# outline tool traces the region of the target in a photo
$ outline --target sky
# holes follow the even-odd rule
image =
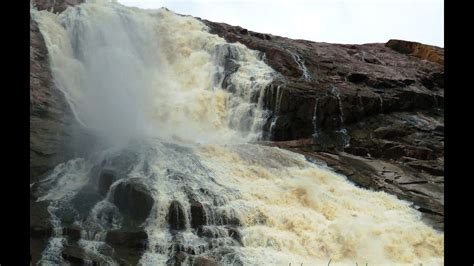
[[[375,43],[384,43],[391,39],[401,39],[444,47],[444,5],[443,0],[284,0],[117,0],[123,5],[149,9],[154,9],[165,7],[179,14],[190,15],[216,22],[222,22],[232,25],[240,26],[249,30],[297,39],[302,39],[320,42],[352,44]]]

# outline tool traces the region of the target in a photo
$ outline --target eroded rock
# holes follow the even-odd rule
[[[130,178],[118,184],[115,188],[113,194],[113,202],[126,217],[130,219],[132,223],[138,225],[144,222],[149,215],[154,203],[154,200],[149,189],[145,183],[139,178]]]
[[[186,229],[186,217],[185,213],[186,213],[182,206],[180,202],[176,201],[172,201],[169,208],[167,219],[171,229],[174,230],[182,230]]]

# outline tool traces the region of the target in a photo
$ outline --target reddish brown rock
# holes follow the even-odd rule
[[[386,46],[391,48],[401,53],[411,55],[416,57],[443,65],[444,63],[444,50],[438,47],[422,44],[417,42],[413,42],[401,40],[391,39],[386,44]]]
[[[58,13],[60,13],[64,11],[67,7],[76,5],[80,4],[84,2],[84,0],[34,0],[33,2],[35,6],[36,6],[38,10],[47,10],[51,12]]]

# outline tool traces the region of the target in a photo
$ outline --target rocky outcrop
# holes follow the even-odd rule
[[[72,157],[72,152],[67,149],[70,138],[72,134],[72,115],[62,94],[59,90],[55,88],[50,70],[47,50],[42,36],[35,21],[30,18],[30,126],[30,180],[35,181],[40,176],[52,168],[66,159]]]
[[[198,257],[195,259],[194,260],[192,265],[195,266],[216,266],[219,264],[216,261],[210,258],[204,257],[200,256],[202,257]]]
[[[105,169],[101,171],[99,179],[98,190],[101,195],[106,196],[108,192],[110,187],[117,179],[117,174],[116,172],[112,170]]]
[[[347,126],[347,137],[350,141],[350,145],[342,150],[339,150],[337,145],[332,145],[331,139],[337,138],[336,134],[327,136],[326,142],[319,142],[317,138],[309,138],[290,141],[272,142],[261,142],[266,145],[274,145],[304,154],[311,161],[325,164],[334,170],[346,176],[357,185],[366,188],[385,191],[400,198],[414,203],[422,214],[426,222],[440,230],[444,229],[444,153],[443,118],[442,114],[430,111],[418,112],[396,112],[389,114],[381,114],[363,119],[360,121]]]
[[[37,203],[30,199],[30,236],[34,238],[46,238],[52,236],[52,226],[50,220],[50,215],[47,209],[48,205],[48,202],[41,202]]]
[[[217,34],[230,42],[239,42],[252,49],[260,51],[262,58],[280,75],[266,89],[263,101],[264,107],[272,113],[264,127],[266,144],[279,146],[303,153],[326,163],[361,186],[384,191],[414,202],[427,220],[439,229],[443,229],[444,211],[444,52],[442,48],[407,41],[391,40],[385,44],[381,43],[354,45],[319,43],[305,40],[294,40],[269,34],[256,33],[240,27],[203,20],[211,32]]]
[[[34,0],[33,3],[39,11],[40,10],[47,10],[54,13],[60,13],[64,11],[67,7],[76,5],[80,4],[84,2],[84,0]]]
[[[240,42],[250,48],[264,52],[266,62],[282,76],[268,88],[265,98],[265,106],[274,112],[267,125],[268,137],[275,140],[289,140],[310,137],[314,132],[314,127],[324,130],[340,128],[342,124],[349,124],[371,115],[397,111],[443,107],[444,93],[444,85],[441,81],[445,71],[442,65],[401,54],[381,44],[348,45],[320,43],[302,40],[293,40],[277,36],[257,34],[244,29],[223,24],[203,21],[210,27],[210,31],[223,37],[230,42]],[[270,130],[271,120],[275,122],[275,130]]]
[[[411,55],[416,57],[443,65],[444,63],[444,50],[438,47],[423,44],[415,42],[411,42],[402,40],[397,40],[394,39],[387,41],[386,46],[391,48],[394,50],[404,54]]]
[[[93,136],[85,129],[77,123],[63,93],[55,86],[52,76],[47,48],[43,37],[36,22],[30,17],[30,183],[36,182],[43,177],[53,168],[58,164],[80,155],[84,153],[86,148],[92,147],[95,141]],[[32,1],[38,10],[51,10],[51,8],[56,12],[61,12],[69,6],[81,3],[81,0],[47,0],[41,1]],[[85,142],[90,144],[86,146],[76,144]]]
[[[36,183],[58,164],[68,160],[75,155],[72,148],[74,144],[74,135],[86,133],[80,129],[76,131],[77,127],[63,94],[55,86],[50,69],[48,52],[43,38],[36,22],[30,16],[30,183]],[[47,209],[48,202],[36,202],[36,196],[34,192],[30,194],[30,244],[31,260],[34,265],[41,257],[41,253],[47,245],[47,241],[53,230],[50,221],[50,215]],[[33,1],[32,3],[40,10],[53,8],[57,13],[64,10],[67,6],[78,2],[57,0],[55,1]],[[63,233],[77,237],[71,229]],[[64,256],[69,257],[70,253],[66,252]]]
[[[119,229],[117,230],[113,230],[108,232],[106,236],[105,242],[113,248],[113,257],[115,261],[119,262],[119,265],[138,265],[139,261],[147,247],[148,235],[143,231],[137,231],[123,230]]]
[[[185,230],[186,228],[186,219],[185,212],[182,205],[177,201],[172,201],[170,205],[168,214],[167,218],[169,225],[172,230]]]
[[[142,182],[141,178],[130,178],[116,185],[113,194],[113,202],[127,219],[130,224],[134,226],[137,226],[144,222],[149,215],[154,203],[154,201],[150,191],[146,184]]]

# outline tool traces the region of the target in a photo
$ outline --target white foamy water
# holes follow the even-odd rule
[[[31,10],[32,16],[38,23],[47,45],[53,74],[57,86],[65,95],[78,121],[105,139],[113,147],[90,159],[77,159],[56,167],[48,180],[48,189],[38,201],[47,200],[59,209],[69,208],[73,197],[88,186],[90,167],[99,165],[101,160],[122,153],[136,156],[123,178],[111,185],[111,192],[122,181],[131,178],[141,178],[149,187],[155,203],[148,218],[143,225],[148,235],[149,245],[140,260],[140,265],[162,265],[168,263],[177,242],[197,255],[213,257],[222,265],[301,265],[326,265],[330,259],[332,265],[412,265],[419,262],[425,265],[443,265],[444,236],[420,221],[420,214],[407,203],[383,192],[374,192],[356,187],[344,177],[309,162],[301,155],[276,148],[244,143],[259,139],[268,115],[262,108],[263,92],[275,75],[274,71],[259,59],[259,54],[238,43],[228,44],[224,39],[209,33],[206,26],[192,17],[179,16],[168,10],[140,10],[105,1],[89,1],[57,15],[44,11]],[[105,230],[118,229],[122,218],[113,205],[110,192],[95,204],[84,218],[74,218],[83,229],[79,243],[90,259],[98,258],[111,264],[118,263],[102,253]],[[206,210],[208,230],[219,237],[212,239],[203,238],[191,224],[189,197],[200,202]],[[185,229],[178,233],[171,231],[166,216],[173,200],[179,202],[185,211]],[[59,255],[64,238],[51,239],[48,249],[43,254],[43,261],[63,261]],[[240,242],[232,238],[226,226],[233,217],[239,221]],[[115,148],[118,143],[132,148],[126,151]],[[112,213],[112,222],[105,219],[103,213]],[[140,144],[128,144],[131,139],[141,139]]]
[[[180,16],[166,10],[146,11],[101,1],[91,1],[57,15],[44,11],[32,13],[45,39],[51,59],[51,66],[57,87],[63,91],[78,120],[113,142],[123,142],[130,138],[148,135],[205,142],[220,140],[248,140],[260,137],[260,128],[266,117],[264,112],[258,106],[258,101],[250,102],[251,98],[259,95],[264,87],[271,82],[274,71],[258,59],[258,53],[247,49],[241,44],[227,44],[224,39],[208,33],[206,26],[193,18]],[[233,95],[222,87],[226,61],[236,62],[238,69],[227,79],[232,85]]]

